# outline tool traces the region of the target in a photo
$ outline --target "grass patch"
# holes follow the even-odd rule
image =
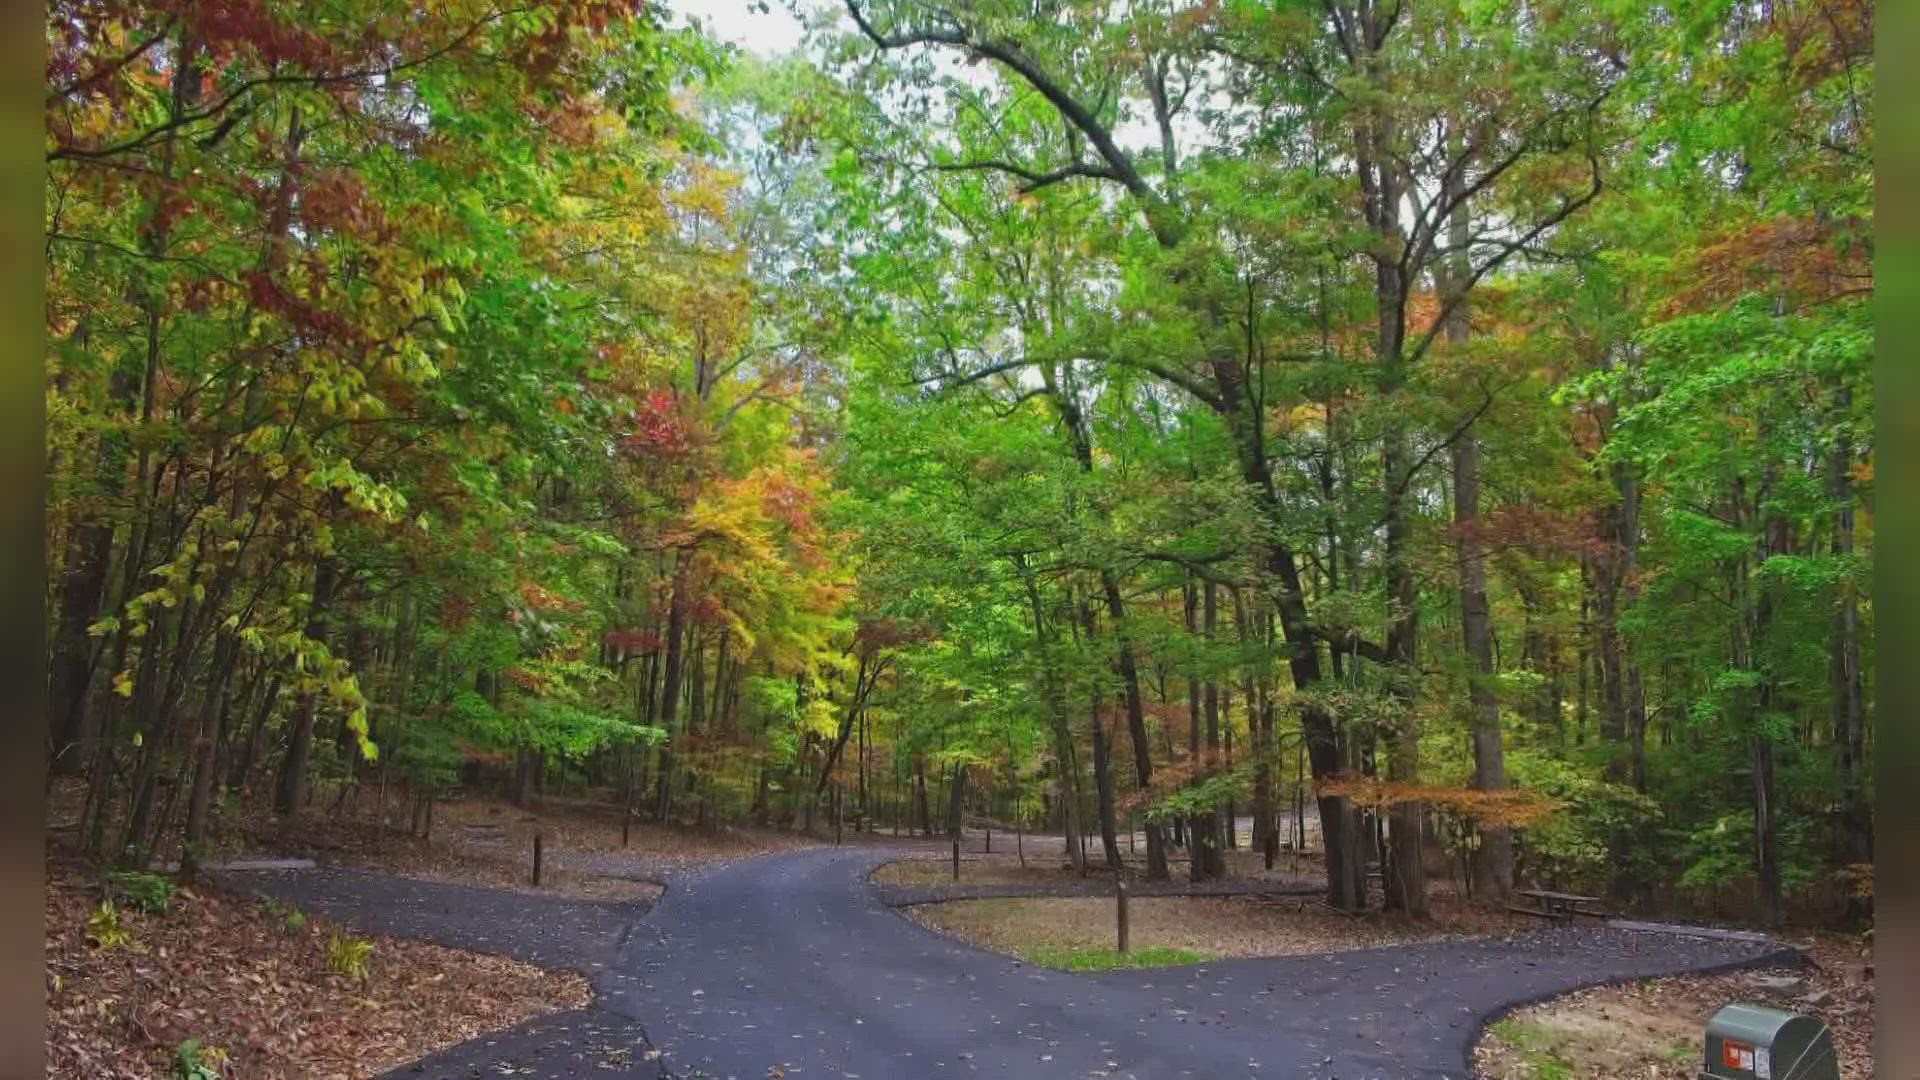
[[[1508,1016],[1489,1025],[1490,1032],[1520,1051],[1537,1051],[1551,1045],[1554,1040],[1552,1034],[1541,1025]]]
[[[1024,950],[1026,958],[1040,965],[1071,971],[1098,971],[1128,968],[1166,966],[1196,963],[1214,959],[1212,955],[1185,949],[1161,947],[1133,949],[1123,955],[1112,948],[1098,947],[1067,948],[1035,946]]]
[[[1662,1055],[1667,1062],[1680,1063],[1702,1056],[1702,1049],[1692,1043],[1683,1041],[1674,1043]]]
[[[1560,1040],[1553,1031],[1541,1025],[1524,1020],[1510,1017],[1496,1022],[1488,1027],[1491,1033],[1508,1044],[1527,1068],[1529,1075],[1539,1080],[1572,1080],[1574,1073],[1573,1065],[1554,1053]]]

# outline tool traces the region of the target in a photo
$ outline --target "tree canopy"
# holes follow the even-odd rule
[[[85,844],[107,859],[201,854],[219,815],[256,802],[285,814],[377,784],[425,801],[491,782],[525,802],[567,785],[662,821],[957,828],[976,816],[1064,832],[1072,858],[1115,869],[1137,821],[1148,875],[1217,876],[1247,814],[1256,851],[1303,843],[1311,806],[1332,905],[1425,912],[1429,877],[1453,864],[1482,898],[1531,882],[1601,887],[1620,900],[1782,920],[1790,907],[1853,913],[1872,886],[1872,6],[1852,0],[1055,3],[853,1],[813,10],[801,49],[770,60],[629,0],[456,1],[419,9],[344,0],[59,0],[49,7],[46,167],[49,762],[86,782]]]

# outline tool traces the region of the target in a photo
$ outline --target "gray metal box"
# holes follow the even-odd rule
[[[1814,1018],[1754,1004],[1734,1003],[1721,1008],[1708,1023],[1701,1080],[1840,1080],[1835,1048],[1826,1026]]]

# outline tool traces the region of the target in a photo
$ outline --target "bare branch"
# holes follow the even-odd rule
[[[1178,232],[1162,211],[1166,201],[1144,180],[1127,153],[1117,145],[1108,127],[1088,108],[1014,42],[1003,39],[989,39],[963,28],[914,30],[885,34],[876,29],[860,9],[859,0],[845,0],[846,9],[863,34],[880,49],[896,49],[920,44],[941,45],[962,49],[981,57],[993,60],[1017,74],[1052,104],[1062,117],[1085,136],[1113,176],[1146,210],[1149,223],[1164,245],[1178,240]]]
[[[494,9],[474,22],[446,43],[420,56],[388,65],[332,73],[272,74],[246,80],[212,103],[200,109],[181,112],[167,120],[121,142],[102,147],[58,146],[46,153],[46,161],[91,160],[113,156],[139,149],[163,138],[172,132],[219,116],[253,91],[274,86],[329,86],[391,76],[434,62],[464,45],[488,25],[527,9]]]
[[[1385,665],[1390,664],[1391,660],[1384,647],[1360,637],[1357,632],[1352,630],[1338,631],[1331,628],[1315,625],[1307,628],[1312,635],[1338,648],[1344,648],[1356,655],[1378,664]]]
[[[1431,326],[1424,332],[1408,355],[1408,362],[1418,361],[1431,346],[1447,323],[1450,315],[1460,306],[1478,283],[1515,253],[1524,249],[1547,230],[1568,219],[1600,194],[1603,185],[1601,164],[1597,155],[1589,153],[1590,185],[1581,195],[1563,201],[1554,211],[1536,223],[1518,238],[1502,243],[1498,252],[1471,271],[1463,284],[1449,292]]]
[[[1405,493],[1415,475],[1441,451],[1449,448],[1470,430],[1475,422],[1484,414],[1494,401],[1497,391],[1482,385],[1483,400],[1448,436],[1431,447],[1399,478],[1394,490],[1394,495],[1396,499]]]
[[[939,171],[996,171],[1019,177],[1024,182],[1016,189],[1022,194],[1029,194],[1042,188],[1073,178],[1080,177],[1119,180],[1118,176],[1109,168],[1097,164],[1080,162],[1042,173],[1012,163],[997,161],[969,161],[950,163],[935,163],[932,167]]]

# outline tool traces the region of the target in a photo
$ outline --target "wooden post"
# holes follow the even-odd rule
[[[1124,881],[1116,876],[1115,888],[1117,927],[1117,951],[1121,954],[1127,954],[1129,946],[1129,923],[1127,887]]]
[[[952,879],[957,882],[960,876],[960,840],[956,837],[951,841],[952,873]]]
[[[543,837],[541,833],[536,832],[533,843],[532,883],[535,888],[541,885],[543,853]]]

